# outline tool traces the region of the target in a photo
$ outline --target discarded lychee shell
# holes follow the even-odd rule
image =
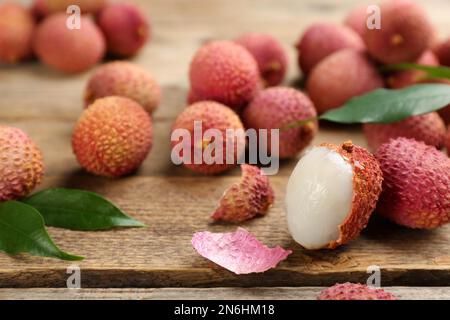
[[[347,282],[347,283],[340,284],[338,283],[333,286],[322,291],[317,298],[319,300],[397,300],[394,295],[381,289],[377,288],[371,288],[366,285],[351,283]]]

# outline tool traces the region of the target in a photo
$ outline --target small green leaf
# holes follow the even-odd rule
[[[82,231],[103,230],[115,227],[144,227],[145,225],[138,221],[128,216],[110,202],[102,197],[94,193],[82,190],[58,188],[54,188],[41,191],[22,201],[27,204],[32,206],[38,210],[44,218],[46,225],[50,226]]]
[[[52,241],[45,228],[43,219],[39,212],[32,207],[26,204],[14,201],[0,202],[0,250],[9,254],[28,253],[39,256],[49,257],[74,261],[83,259],[83,257],[71,255],[60,250]]]
[[[340,123],[390,123],[402,120],[410,116],[423,114],[435,111],[449,104],[450,104],[450,85],[442,84],[420,84],[397,90],[379,89],[362,96],[356,97],[350,100],[340,108],[331,110],[321,115],[319,119],[327,120]]]
[[[394,64],[383,66],[380,70],[389,72],[393,71],[414,70],[418,70],[426,72],[427,75],[426,78],[431,79],[441,78],[444,79],[450,79],[450,68],[443,66],[429,66],[411,63],[400,63],[398,64]]]

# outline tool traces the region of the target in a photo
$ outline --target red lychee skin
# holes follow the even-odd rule
[[[0,5],[0,62],[7,63],[16,63],[30,57],[32,53],[31,45],[32,35],[35,28],[35,23],[31,13],[28,9],[19,4],[7,2]]]
[[[344,21],[344,24],[353,30],[362,37],[364,34],[367,27],[367,19],[369,16],[367,12],[368,5],[360,5],[352,10],[347,16]]]
[[[319,300],[397,300],[397,298],[392,294],[383,290],[384,289],[371,288],[366,285],[352,283],[346,282],[348,283],[338,284],[338,283],[333,286],[322,291],[317,298]]]
[[[57,70],[68,73],[78,73],[89,69],[96,64],[103,58],[105,51],[105,42],[102,33],[89,17],[81,16],[81,29],[68,29],[66,23],[68,16],[64,13],[57,13],[46,18],[38,27],[34,36],[33,47],[36,54],[42,62]]]
[[[304,125],[289,129],[284,130],[285,127],[299,120],[303,120],[316,117],[317,115],[313,104],[309,98],[304,94],[296,89],[284,87],[273,87],[261,91],[244,111],[242,117],[244,124],[247,129],[255,129],[259,134],[259,129],[268,129],[267,146],[269,153],[271,149],[271,140],[270,129],[280,129],[279,146],[279,158],[292,158],[299,154],[303,149],[309,145],[317,132],[318,126],[318,122],[314,119],[310,122]]]
[[[412,1],[404,0],[385,1],[380,7],[381,20],[381,29],[366,29],[363,37],[370,55],[379,61],[387,64],[405,62],[411,62],[417,60],[424,51],[430,47],[433,37],[433,29],[423,9]]]
[[[97,100],[83,112],[75,127],[72,138],[72,147],[80,165],[89,172],[99,176],[112,177],[119,177],[135,171],[142,163],[152,148],[152,122],[148,113],[139,104],[132,100],[124,97],[111,96]]]
[[[236,111],[238,111],[249,103],[253,98],[259,89],[260,81],[258,66],[256,61],[250,53],[243,47],[231,41],[215,41],[207,44],[200,48],[195,55],[190,65],[190,71],[189,75],[193,94],[199,101],[204,100],[210,100],[222,103]]]
[[[363,128],[366,139],[371,150],[377,150],[380,145],[387,142],[393,138],[402,137],[414,139],[435,147],[439,149],[443,146],[446,129],[444,122],[436,112],[432,112],[427,114],[409,117],[398,122],[387,124],[364,124]]]
[[[125,58],[135,55],[144,46],[151,36],[151,26],[148,18],[141,9],[131,4],[112,3],[114,4],[109,4],[101,10],[98,16],[98,23],[105,36],[109,52],[119,57]]]
[[[41,182],[44,172],[44,167],[42,153],[36,145],[24,132],[19,129],[0,125],[0,202],[5,201],[19,199],[26,196]]]
[[[364,53],[350,49],[346,49],[335,53],[322,60],[313,70],[308,79],[306,86],[308,94],[313,102],[319,114],[332,109],[339,107],[352,98],[369,92],[379,88],[383,87],[383,80],[370,60]]]
[[[136,65],[123,61],[117,61],[102,65],[90,78],[85,91],[85,105],[87,106],[97,99],[108,96],[121,96],[129,98],[139,103],[145,110],[151,114],[158,108],[161,98],[161,91],[160,87],[152,75]]]
[[[447,150],[447,153],[450,157],[450,127],[449,125],[445,140],[445,146]]]
[[[447,40],[441,43],[437,46],[436,47],[434,51],[437,56],[439,60],[440,64],[445,66],[450,67],[450,36]]]
[[[314,24],[306,30],[296,45],[298,52],[298,62],[302,71],[307,74],[322,60],[332,54],[343,49],[354,49],[360,51],[365,50],[365,46],[360,36],[351,29],[347,27],[328,23],[318,23]]]
[[[250,52],[257,62],[260,74],[266,86],[275,86],[280,84],[284,79],[287,70],[288,60],[286,52],[279,41],[273,37],[267,34],[257,33],[249,33],[243,35],[234,41],[243,46]]]
[[[236,138],[234,141],[234,154],[233,163],[226,164],[227,141],[226,136],[226,130],[244,130],[242,123],[237,114],[225,105],[211,101],[201,101],[188,106],[177,118],[173,126],[172,132],[178,129],[184,129],[189,131],[191,140],[189,142],[191,149],[191,156],[190,163],[183,163],[183,165],[194,172],[206,174],[217,174],[233,168],[237,164],[237,160],[242,156],[245,150],[245,137]],[[206,164],[202,155],[202,163],[198,164],[194,163],[194,155],[204,151],[207,146],[215,141],[195,140],[194,129],[195,121],[201,121],[203,135],[209,129],[216,129],[222,131],[222,145],[223,151],[222,164],[216,163],[210,164]],[[172,141],[172,147],[184,142],[180,141]],[[216,144],[216,152],[221,144]],[[179,155],[180,157],[184,156],[182,150]]]
[[[96,13],[107,3],[107,0],[34,0],[33,2],[32,9],[37,17],[41,17],[45,16],[59,12],[66,12],[67,8],[71,5],[75,5],[81,8],[81,14]]]
[[[227,189],[221,199],[218,207],[211,217],[215,220],[219,220],[236,223],[251,219],[257,216],[262,216],[266,214],[269,208],[273,204],[274,198],[274,192],[270,185],[268,177],[264,175],[260,168],[246,164],[241,165],[242,175],[241,181],[232,185],[229,189]]]
[[[377,212],[400,225],[412,228],[425,229],[432,229],[447,223],[450,217],[450,160],[446,155],[435,148],[413,139],[401,138],[396,138],[380,146],[376,154],[384,175],[383,190],[377,208]]]

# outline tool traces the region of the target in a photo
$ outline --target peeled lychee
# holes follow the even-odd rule
[[[22,6],[22,5],[10,2],[0,4],[0,62],[9,63],[15,63],[25,59],[32,55],[31,42],[32,36],[35,26],[34,20],[29,10]]]
[[[383,81],[372,62],[364,53],[349,49],[344,49],[329,56],[323,60],[314,68],[309,77],[306,85],[307,91],[319,114],[328,110],[339,107],[352,98],[367,93],[383,86]]]
[[[441,43],[437,46],[436,47],[434,51],[438,58],[441,65],[442,65],[450,67],[450,36],[447,40]]]
[[[279,41],[273,37],[267,34],[257,33],[247,33],[235,40],[239,44],[245,47],[252,55],[256,59],[261,77],[267,86],[274,86],[280,84],[284,78],[287,70],[288,60],[286,52]]]
[[[380,7],[381,23],[380,28],[366,28],[363,38],[366,44],[370,55],[379,61],[387,64],[405,62],[412,62],[418,59],[425,50],[430,47],[433,36],[433,29],[423,8],[411,1],[407,0],[396,0],[383,3]]]
[[[260,77],[257,62],[249,52],[241,46],[231,41],[215,41],[205,45],[197,51],[191,63],[189,77],[190,75],[191,88],[193,95],[198,101],[205,100],[212,100],[223,104],[237,111],[248,104],[253,98],[259,89]]]
[[[300,39],[296,46],[299,54],[298,61],[302,71],[307,74],[322,60],[333,53],[343,49],[365,50],[365,46],[360,36],[351,29],[347,27],[328,23],[316,23],[307,29]]]
[[[241,182],[233,184],[230,188],[226,190],[220,201],[219,207],[215,211],[212,216],[214,220],[221,220],[231,222],[241,222],[255,217],[259,215],[265,215],[272,204],[274,200],[274,193],[270,185],[268,177],[264,174],[260,168],[246,164],[241,165],[242,173]]]
[[[394,295],[381,289],[377,288],[372,288],[365,285],[346,282],[348,283],[336,284],[333,286],[322,291],[317,298],[319,300],[397,300]]]
[[[105,36],[109,52],[120,57],[129,57],[135,55],[145,44],[149,39],[151,35],[151,28],[149,19],[140,8],[132,4],[118,3],[107,4],[107,6],[101,10],[98,16],[98,23]]]
[[[448,222],[450,217],[450,159],[444,154],[435,148],[413,139],[401,138],[396,138],[380,146],[376,154],[378,160],[384,176],[383,189],[377,208],[377,212],[400,225],[412,228],[428,229],[435,228]]]
[[[334,248],[356,238],[366,226],[375,207],[381,191],[382,179],[382,173],[375,157],[366,150],[349,142],[346,142],[339,146],[325,143],[313,148],[300,159],[288,181],[286,199],[287,219],[290,232],[296,242],[308,249]]]
[[[81,29],[70,29],[65,25],[68,17],[65,13],[59,13],[47,17],[38,27],[34,36],[34,40],[33,44],[34,50],[40,60],[54,69],[68,73],[75,73],[84,71],[90,68],[97,63],[103,58],[105,50],[105,42],[102,33],[90,18],[84,16],[80,17]]]
[[[34,0],[33,5],[33,10],[38,17],[44,16],[58,12],[66,12],[67,8],[72,5],[78,6],[81,10],[81,14],[96,13],[106,4],[107,0]]]
[[[363,36],[367,27],[367,20],[369,16],[368,12],[367,14],[368,5],[360,5],[353,9],[347,16],[344,21],[344,24],[355,31],[355,32],[361,36]]]
[[[279,158],[292,158],[299,154],[304,148],[308,146],[316,134],[318,126],[317,120],[313,119],[317,114],[313,104],[309,98],[304,94],[296,89],[284,87],[273,87],[261,91],[244,111],[242,117],[244,124],[247,129],[256,129],[259,139],[265,139],[264,141],[267,146],[267,154],[270,154],[270,150],[272,149],[270,129],[280,129],[279,134]],[[289,129],[284,128],[299,120],[311,119],[311,122]],[[260,129],[267,129],[267,135],[258,133]]]
[[[13,200],[27,196],[41,181],[44,171],[43,158],[40,150],[30,138],[24,132],[19,129],[0,125],[0,201]]]
[[[84,111],[77,123],[73,132],[72,141],[73,150],[81,166],[91,173],[102,176],[111,177],[123,176],[136,170],[145,159],[152,147],[152,123],[149,114],[139,104],[132,100],[124,97],[111,96],[97,100]]]
[[[196,172],[207,174],[216,174],[227,170],[233,167],[237,164],[237,160],[241,158],[245,150],[245,139],[243,126],[237,114],[225,105],[216,102],[208,101],[201,101],[188,106],[177,118],[172,129],[172,139],[173,153],[184,166]]]
[[[373,150],[377,150],[380,145],[387,142],[393,138],[402,137],[415,139],[440,149],[443,146],[446,129],[444,122],[436,112],[432,112],[430,113],[416,116],[412,116],[400,121],[388,124],[364,124],[364,131],[369,147]]]
[[[150,113],[156,110],[161,100],[161,89],[151,74],[139,67],[130,63],[123,61],[118,61],[102,65],[91,77],[85,91],[85,102],[87,106],[97,99],[108,96],[121,96],[129,98],[136,101]]]

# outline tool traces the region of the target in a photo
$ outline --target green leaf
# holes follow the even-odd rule
[[[145,225],[138,221],[128,216],[110,202],[97,194],[83,190],[56,188],[41,191],[21,201],[32,206],[38,210],[44,218],[46,225],[50,226],[82,231],[103,230],[115,227],[144,227]]]
[[[12,201],[0,203],[0,250],[9,254],[28,253],[39,256],[49,257],[74,261],[83,259],[83,257],[71,255],[60,250],[52,241],[45,228],[43,219],[39,212],[32,207],[23,203]]]
[[[319,119],[327,120],[340,123],[390,123],[402,120],[410,116],[423,114],[435,111],[449,104],[450,104],[450,85],[444,84],[420,84],[397,90],[379,89],[362,96],[356,97],[350,100],[341,107],[337,109],[333,109],[321,115]]]
[[[398,64],[394,64],[383,66],[380,70],[389,72],[393,71],[414,70],[418,70],[426,72],[428,79],[435,79],[437,78],[450,79],[450,68],[443,66],[429,66],[411,63],[400,63]]]

